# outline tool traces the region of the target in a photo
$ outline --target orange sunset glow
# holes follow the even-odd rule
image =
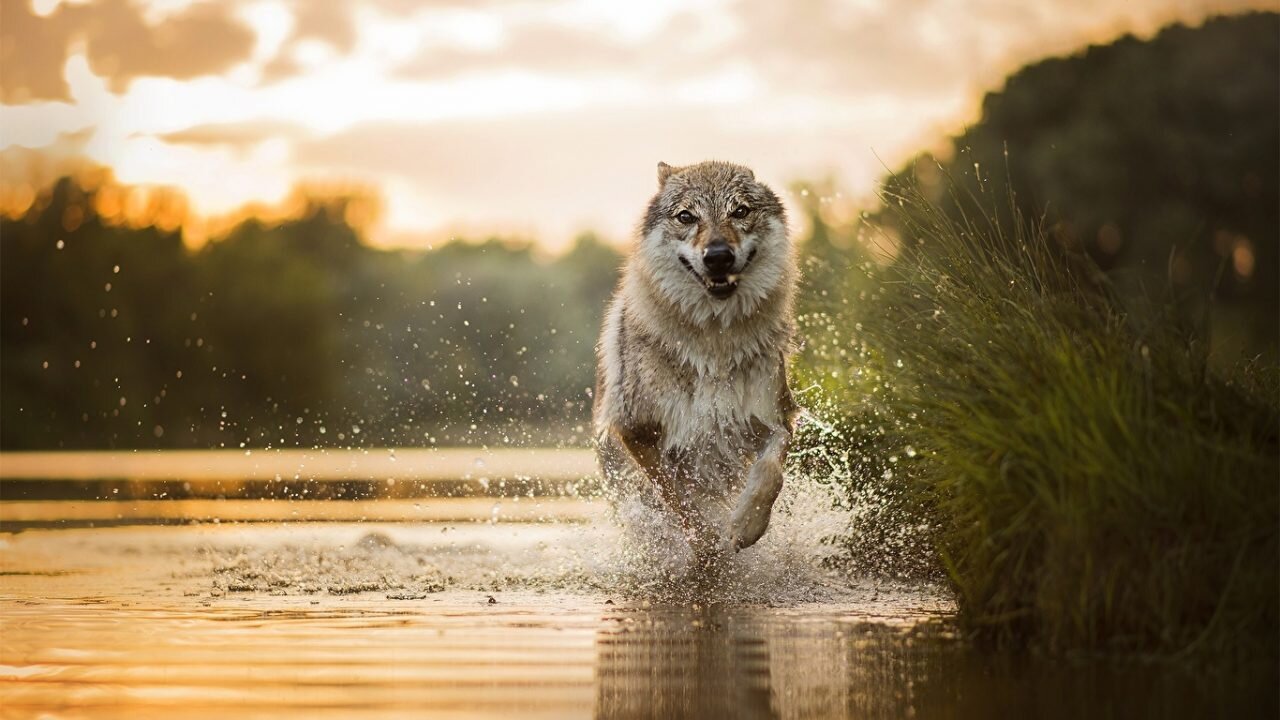
[[[209,219],[282,211],[298,187],[352,189],[377,201],[367,232],[382,246],[422,246],[456,235],[504,234],[532,238],[554,251],[589,229],[616,243],[625,239],[652,187],[653,164],[717,157],[745,162],[778,187],[800,179],[828,179],[848,197],[867,198],[884,170],[975,119],[981,96],[1018,65],[1131,33],[1146,36],[1171,22],[1197,23],[1210,15],[1269,5],[1245,0],[990,2],[831,0],[771,4],[732,1],[618,3],[589,0],[451,2],[236,0],[208,3],[179,0],[12,0],[0,5],[0,202],[10,214],[29,206],[36,189],[67,169],[105,167],[120,184],[144,188],[126,198],[101,197],[101,215]]]
[[[949,718],[1280,718],[1280,0],[0,0],[0,717],[488,719]]]

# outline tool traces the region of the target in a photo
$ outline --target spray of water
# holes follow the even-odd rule
[[[389,599],[419,599],[444,590],[485,592],[522,591],[590,594],[661,603],[721,603],[781,605],[837,601],[865,587],[865,581],[837,566],[847,552],[840,539],[847,538],[864,509],[847,502],[847,478],[834,476],[830,447],[838,445],[837,428],[813,416],[807,418],[782,492],[774,508],[769,530],[757,544],[738,553],[726,552],[710,562],[698,562],[672,518],[638,499],[616,501],[605,518],[592,522],[505,523],[499,514],[475,523],[365,526],[299,526],[277,541],[212,549],[216,591],[286,594],[384,593]]]

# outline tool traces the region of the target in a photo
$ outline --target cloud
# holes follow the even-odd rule
[[[919,94],[945,90],[972,68],[975,52],[971,37],[953,28],[957,19],[937,10],[936,3],[858,4],[828,0],[799,0],[785,3],[740,3],[719,12],[706,8],[675,10],[654,20],[649,31],[625,38],[615,29],[592,24],[569,24],[546,18],[515,17],[504,23],[504,42],[493,48],[444,47],[426,43],[416,56],[393,70],[396,77],[408,79],[436,79],[450,75],[510,68],[557,74],[642,75],[654,82],[678,83],[731,61],[751,68],[770,88],[782,93],[821,93],[847,97],[872,92]]]
[[[643,58],[643,49],[612,42],[586,31],[547,24],[540,24],[509,31],[508,37],[498,48],[429,47],[395,69],[394,76],[412,80],[435,79],[451,75],[514,68],[537,72],[579,72],[593,68],[602,68],[606,71],[629,66]]]
[[[890,91],[897,95],[934,93],[962,85],[974,91],[997,82],[1003,74],[1024,63],[1055,54],[1073,52],[1089,41],[1109,41],[1123,32],[1149,34],[1172,21],[1197,22],[1212,14],[1236,12],[1266,4],[1255,0],[1205,0],[1173,4],[1160,0],[1131,0],[1122,8],[1111,0],[1075,0],[1071,2],[1029,3],[1012,0],[932,0],[925,2],[898,2],[823,0],[794,0],[783,3],[743,3],[739,8],[740,31],[723,52],[751,58],[767,82],[775,86],[801,88],[811,92],[854,96],[862,93]]]
[[[309,132],[300,125],[291,122],[250,120],[252,121],[201,124],[175,132],[165,133],[158,136],[161,140],[171,144],[204,145],[224,145],[236,147],[245,147],[269,140],[304,138]]]
[[[832,0],[800,0],[784,3],[744,3],[739,18],[742,30],[724,53],[751,57],[769,83],[785,87],[802,88],[809,92],[850,95],[891,90],[897,94],[917,94],[935,92],[953,85],[971,64],[971,53],[966,50],[965,23],[949,23],[945,3],[845,3]]]
[[[297,55],[309,45],[323,45],[337,57],[348,57],[357,51],[361,36],[361,17],[373,14],[387,18],[397,24],[407,22],[417,15],[437,10],[467,9],[471,11],[490,8],[501,4],[501,0],[472,1],[461,0],[289,0],[287,7],[293,21],[289,34],[276,56],[263,67],[262,80],[267,83],[280,81],[307,72],[306,64],[298,61]]]
[[[294,4],[296,19],[294,34],[295,39],[317,38],[325,41],[341,52],[349,52],[354,46],[357,38],[355,27],[353,8],[337,2],[320,2],[308,1]]]
[[[28,3],[13,1],[0,3],[0,101],[9,104],[39,99],[69,100],[68,87],[62,75],[69,39],[62,23],[36,17]]]
[[[271,82],[297,75],[305,71],[305,67],[296,61],[295,56],[300,46],[308,42],[320,42],[330,47],[337,55],[349,54],[355,47],[358,37],[355,14],[356,6],[349,2],[302,0],[288,5],[294,21],[292,30],[276,57],[263,68],[263,81]]]
[[[134,78],[145,76],[167,77],[180,80],[223,72],[250,57],[255,39],[253,33],[232,15],[233,6],[214,3],[195,3],[153,25],[147,22],[142,9],[130,0],[104,0],[86,5],[63,3],[45,17],[36,16],[29,1],[7,0],[0,4],[0,102],[11,105],[41,100],[70,100],[69,87],[63,76],[64,64],[76,45],[82,44],[94,73],[105,78],[113,92],[123,92]]]
[[[705,72],[708,64],[715,64],[725,53],[713,53],[705,40],[712,35],[707,18],[701,13],[677,12],[657,21],[653,30],[637,38],[627,38],[597,27],[556,23],[547,18],[519,19],[503,23],[503,38],[495,47],[483,47],[426,43],[416,56],[395,68],[394,76],[407,79],[434,79],[452,75],[518,68],[525,71],[563,75],[620,73],[629,74],[640,72],[649,77],[674,79]]]
[[[533,233],[548,246],[560,245],[588,227],[620,240],[630,233],[654,187],[657,162],[683,164],[716,157],[746,163],[781,192],[793,178],[836,173],[848,180],[845,189],[869,191],[870,185],[855,180],[876,177],[879,162],[874,151],[896,152],[891,146],[909,147],[909,127],[897,136],[883,130],[895,116],[920,112],[911,104],[882,109],[877,116],[812,133],[801,133],[782,123],[740,120],[750,108],[732,105],[672,112],[668,108],[602,109],[538,114],[524,117],[430,123],[367,123],[332,136],[301,141],[294,147],[293,161],[302,173],[321,172],[374,181],[390,188],[386,209],[389,231],[418,231],[429,236],[448,230],[466,232],[480,230]]]
[[[94,164],[85,157],[84,150],[87,140],[87,132],[60,134],[52,144],[38,150],[17,146],[11,146],[0,150],[0,194],[24,186],[32,190],[46,187],[62,176],[80,173],[93,168]]]
[[[429,79],[508,68],[568,75],[641,74],[658,82],[680,80],[727,62],[744,63],[774,92],[851,98],[871,93],[922,95],[990,84],[1015,65],[1046,55],[1072,51],[1088,40],[1113,37],[1120,31],[1148,33],[1173,20],[1197,21],[1210,14],[1234,12],[1260,5],[1258,0],[1208,0],[1172,6],[1162,0],[1134,0],[1121,12],[1108,0],[1079,0],[1069,3],[1026,3],[1007,0],[884,2],[876,0],[791,0],[784,2],[695,3],[655,10],[642,32],[623,32],[628,25],[590,20],[589,3],[547,3],[539,13],[518,12],[520,5],[501,6],[492,11],[502,18],[503,41],[494,47],[469,48],[426,42],[410,60],[394,68],[396,78]],[[565,10],[575,8],[566,22]]]

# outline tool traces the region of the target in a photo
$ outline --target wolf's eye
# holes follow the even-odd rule
[[[697,220],[696,216],[687,210],[681,210],[676,216],[677,220],[683,224],[689,225],[695,223]]]
[[[730,217],[734,219],[742,219],[748,216],[751,210],[751,208],[745,205],[739,205],[730,213]]]

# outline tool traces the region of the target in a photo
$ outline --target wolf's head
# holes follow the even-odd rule
[[[659,190],[650,203],[643,221],[639,254],[664,296],[696,316],[726,318],[749,313],[782,284],[791,282],[791,249],[787,234],[785,212],[775,192],[756,180],[751,169],[730,163],[711,161],[683,167],[674,167],[660,162],[658,166]]]

